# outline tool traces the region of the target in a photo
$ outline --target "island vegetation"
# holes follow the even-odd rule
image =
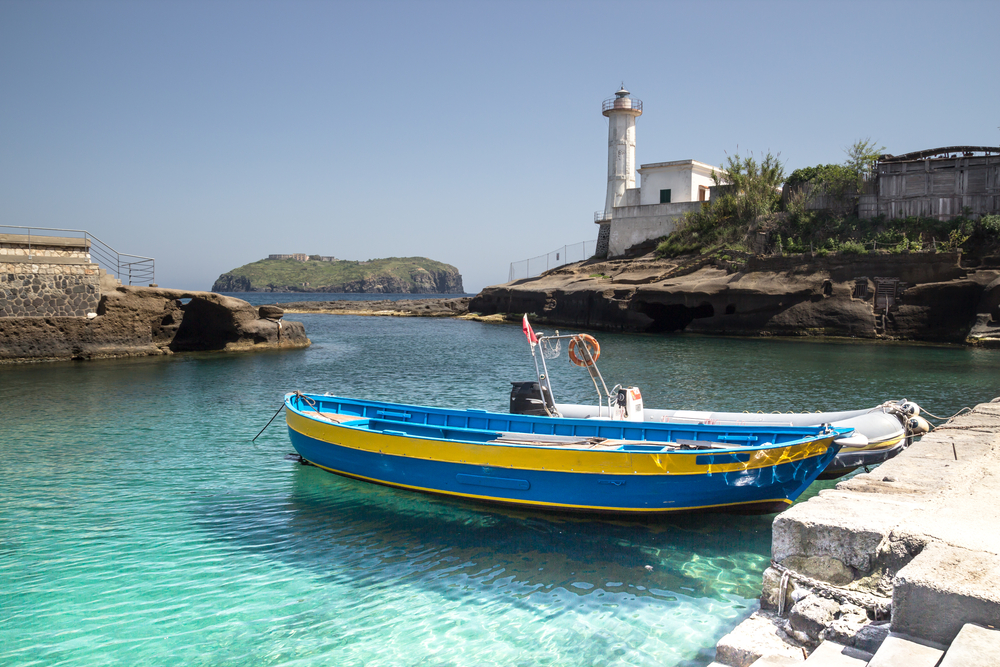
[[[698,254],[736,260],[755,254],[791,254],[813,252],[822,257],[832,252],[845,254],[962,251],[973,257],[1000,252],[1000,215],[991,215],[974,218],[968,212],[947,221],[924,217],[887,218],[883,216],[863,219],[857,215],[857,202],[866,185],[873,166],[884,150],[869,139],[856,142],[846,150],[847,158],[842,164],[825,164],[794,170],[787,178],[778,156],[769,152],[758,161],[753,154],[733,154],[714,176],[715,184],[712,200],[700,210],[688,214],[682,219],[678,229],[658,243],[657,252],[662,257]],[[823,206],[810,205],[823,197]]]
[[[457,267],[422,257],[394,257],[364,261],[339,260],[312,255],[304,261],[297,259],[263,259],[231,270],[221,275],[211,289],[215,292],[321,292],[344,293],[429,293],[456,294],[463,293],[462,279]]]

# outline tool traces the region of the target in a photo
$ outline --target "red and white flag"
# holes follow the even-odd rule
[[[523,317],[523,322],[522,329],[528,340],[532,345],[538,344],[538,340],[530,325],[528,321],[526,313]]]

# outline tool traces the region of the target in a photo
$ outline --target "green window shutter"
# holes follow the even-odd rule
[[[660,203],[671,203],[671,189],[660,189]]]

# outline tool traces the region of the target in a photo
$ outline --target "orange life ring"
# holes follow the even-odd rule
[[[584,367],[593,365],[600,358],[600,348],[599,344],[595,338],[586,334],[581,334],[572,338],[569,344],[568,353],[571,362],[578,366]],[[576,347],[578,343],[589,353],[589,358],[581,358],[576,355]],[[582,356],[586,357],[586,353]]]

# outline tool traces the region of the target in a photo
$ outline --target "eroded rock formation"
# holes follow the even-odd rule
[[[818,335],[951,342],[993,339],[1000,331],[1000,261],[973,268],[963,267],[959,253],[917,253],[893,255],[847,255],[750,258],[738,265],[707,257],[683,261],[655,259],[652,255],[630,260],[590,261],[556,269],[541,276],[483,290],[469,305],[471,311],[486,315],[532,313],[540,322],[602,330],[655,333],[679,331],[733,335]]]
[[[242,300],[208,292],[129,286],[102,294],[96,317],[42,317],[0,318],[0,361],[14,361],[48,359],[82,359],[169,354],[180,351],[233,351],[278,348],[300,348],[310,345],[302,323],[262,317],[257,308]]]

